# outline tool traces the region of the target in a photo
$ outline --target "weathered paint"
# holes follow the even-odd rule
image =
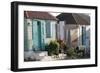
[[[45,40],[44,42],[45,38],[44,30],[45,32],[44,27],[45,21],[41,20],[41,28],[40,26],[41,30],[41,34],[40,32],[41,36],[40,34],[41,38],[40,41],[41,39],[41,50],[45,50]]]
[[[27,40],[28,42],[27,37],[27,21],[28,20],[24,19],[24,50],[27,51],[28,49],[28,43]]]
[[[50,34],[51,32],[51,37],[50,38],[46,38],[46,29],[45,25],[47,25],[46,22],[46,20],[34,19],[33,20],[29,19],[25,19],[24,22],[25,20],[24,25],[24,47],[27,52],[27,50],[31,50],[38,51],[45,50],[45,44],[50,42],[50,40],[55,40],[56,38],[56,31],[55,26],[56,22],[51,20],[48,21],[50,21],[51,29]]]
[[[52,40],[56,40],[56,21],[52,21],[50,22],[51,26],[50,25],[51,29],[51,32],[50,30],[51,36],[50,38],[46,38],[46,27],[44,27],[45,33],[44,37],[45,35],[45,43],[48,43]],[[45,25],[47,25],[46,23]]]
[[[64,31],[65,33],[64,29],[65,25],[64,21],[60,21],[58,25],[57,23],[57,38],[63,40],[65,39],[65,34]]]
[[[32,23],[31,19],[25,19],[24,22],[25,20],[24,27],[24,44],[25,46],[24,45],[25,50],[30,51],[28,50],[32,50]]]
[[[65,24],[64,21],[60,21],[57,25],[57,38],[65,41],[67,45],[71,45],[72,47],[76,47],[82,45],[86,46],[88,48],[90,45],[90,28],[88,24],[88,26],[84,25],[68,24]],[[82,33],[83,28],[82,30],[82,27],[86,27],[86,31],[85,29]],[[86,32],[84,35],[83,32]],[[84,43],[85,44],[82,43],[83,41]],[[63,30],[63,28],[64,28],[64,29]],[[70,32],[69,33],[69,31],[70,31]],[[83,35],[82,36],[82,34],[83,34]],[[70,36],[69,37],[69,35],[70,35]]]
[[[82,45],[82,26],[79,25],[78,32],[78,46],[81,45]]]
[[[78,39],[78,44],[80,45],[84,45],[88,50],[90,47],[90,26],[88,25],[82,25],[84,26],[80,26],[78,30],[78,34],[79,38]],[[84,30],[81,28],[83,27],[87,28]],[[82,32],[82,30],[83,30],[83,31]],[[84,32],[85,32],[85,33],[84,34]]]
[[[37,51],[42,50],[44,50],[44,44],[45,46],[44,41],[45,39],[44,34],[45,36],[44,31],[44,24],[45,24],[43,20],[42,20],[37,19],[33,20],[33,46],[34,50],[39,50]]]
[[[40,24],[39,26],[36,20],[33,20],[32,28],[34,29],[32,29],[33,35],[32,33],[33,39],[32,38],[33,42],[33,50],[36,50],[34,51],[39,50],[39,42],[40,44],[39,35],[39,31],[40,33],[39,28]],[[40,29],[41,29],[41,28],[40,27]]]
[[[86,26],[86,39],[87,43],[86,41],[86,47],[89,48],[90,48],[90,26]]]

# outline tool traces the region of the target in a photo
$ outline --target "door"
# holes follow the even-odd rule
[[[32,28],[33,26],[32,30],[33,34],[31,35],[33,35],[32,40],[33,38],[33,50],[36,51],[40,51],[41,49],[41,22],[39,21],[33,21],[33,25]]]
[[[41,22],[39,21],[37,21],[37,30],[38,36],[37,34],[38,41],[37,39],[38,43],[38,47],[40,51],[41,49],[41,44],[42,46],[41,41]]]
[[[82,27],[82,45],[84,45],[85,47],[86,43],[86,27]]]

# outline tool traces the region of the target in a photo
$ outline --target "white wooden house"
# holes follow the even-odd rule
[[[59,21],[57,25],[57,38],[65,41],[67,46],[76,48],[78,46],[85,46],[86,47],[86,51],[90,52],[89,51],[90,47],[90,19],[89,15],[87,15],[80,13],[62,13],[60,14],[56,17],[60,20]]]

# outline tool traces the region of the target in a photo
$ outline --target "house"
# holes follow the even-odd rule
[[[69,47],[73,47],[76,48],[78,46],[82,46],[86,47],[86,51],[90,52],[89,51],[90,47],[90,18],[88,14],[76,13],[62,13],[60,14],[56,17],[60,20],[59,21],[57,25],[57,39],[60,39],[65,41],[67,46]]]
[[[57,18],[53,16],[47,12],[32,11],[24,11],[24,47],[25,51],[31,51],[29,50],[37,51],[41,51],[45,50],[45,43],[47,43],[51,40],[55,40],[56,38],[56,31],[55,27],[56,29],[55,25],[56,27]]]
[[[35,60],[41,60],[46,56],[48,56],[48,52],[46,51],[45,50],[45,44],[50,42],[51,40],[55,40],[56,38],[56,31],[55,27],[56,29],[55,25],[56,27],[57,18],[56,18],[47,12],[31,11],[24,11],[24,61]]]

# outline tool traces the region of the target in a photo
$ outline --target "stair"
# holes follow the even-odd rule
[[[27,51],[25,52],[24,53],[24,57],[25,61],[29,61],[27,60],[31,61],[35,61],[33,60],[38,61],[39,61],[45,57],[46,56],[48,56],[48,52],[46,51],[36,51],[38,52],[31,51]]]

